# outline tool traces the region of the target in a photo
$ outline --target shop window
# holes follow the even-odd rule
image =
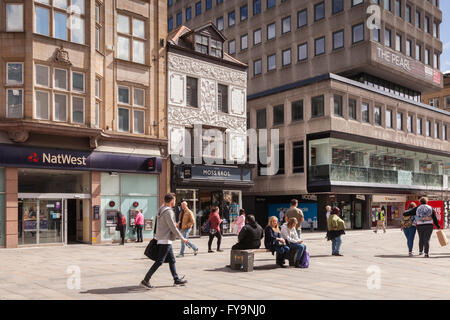
[[[304,143],[303,141],[299,141],[297,142],[293,142],[293,173],[304,173]]]

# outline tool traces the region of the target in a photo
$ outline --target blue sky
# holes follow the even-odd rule
[[[440,32],[441,40],[443,43],[443,53],[441,56],[441,71],[445,72],[450,70],[450,0],[440,0],[440,6],[443,13],[443,21],[440,26]]]

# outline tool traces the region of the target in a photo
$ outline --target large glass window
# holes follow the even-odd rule
[[[118,44],[117,53],[117,57],[124,60],[131,60],[131,61],[144,64],[145,62],[145,21],[124,15],[122,14],[118,14],[117,19],[117,38]]]

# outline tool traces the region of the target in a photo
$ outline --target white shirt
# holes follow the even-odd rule
[[[327,221],[329,217],[331,213],[332,212],[328,211],[327,210],[326,215]]]
[[[157,240],[157,244],[167,244],[165,245],[169,244],[172,244],[172,241],[170,240]]]
[[[287,226],[287,223],[284,223],[281,228],[281,237],[289,242],[298,243],[299,240],[297,232],[295,227],[291,229],[290,230]]]

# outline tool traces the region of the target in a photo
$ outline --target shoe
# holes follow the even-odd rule
[[[214,253],[214,251],[212,250],[208,250],[208,253]]]
[[[151,286],[149,282],[147,282],[144,280],[142,280],[140,284],[142,286],[148,289],[152,289],[154,287],[152,286]]]
[[[412,257],[413,255],[413,253],[411,252],[409,252],[409,256]]]
[[[194,250],[194,256],[196,256],[197,255],[199,250],[197,249],[199,248],[195,249]]]
[[[343,256],[343,255],[339,253],[336,253],[333,255],[338,256]]]
[[[376,233],[378,232],[374,230],[373,232]]]
[[[426,254],[425,253],[424,258],[429,258],[429,256],[430,255]]]
[[[217,249],[217,252],[223,252],[225,250]]]
[[[284,265],[284,261],[280,261],[282,260],[276,262],[276,263],[279,267],[284,268],[288,268]]]
[[[183,280],[181,279],[183,278],[174,280],[174,285],[185,285],[187,282],[187,280]]]
[[[423,255],[423,252],[419,252],[419,256]]]
[[[184,254],[179,254],[175,257],[177,258],[181,258],[184,257]]]

